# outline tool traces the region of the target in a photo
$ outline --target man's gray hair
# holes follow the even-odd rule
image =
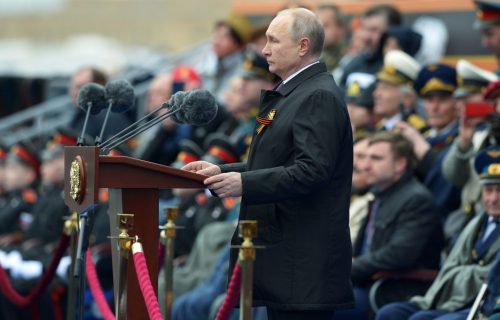
[[[311,49],[310,54],[315,57],[319,58],[322,52],[324,41],[324,28],[316,15],[310,10],[303,8],[284,9],[278,13],[278,16],[287,14],[292,16],[293,21],[289,28],[290,35],[294,41],[299,41],[299,39],[305,37],[310,40]]]

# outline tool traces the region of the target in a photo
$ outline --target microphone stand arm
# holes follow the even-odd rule
[[[149,129],[154,126],[181,110],[179,107],[178,109],[168,112],[147,122],[133,130],[109,143],[107,142],[102,145],[101,154],[106,154],[112,149],[143,132]]]
[[[100,133],[98,137],[96,137],[95,144],[97,146],[99,146],[101,142],[109,117],[110,112],[113,106],[113,100],[111,99],[110,98],[109,103],[106,113],[101,129]]]
[[[131,124],[127,127],[115,134],[110,137],[100,145],[102,147],[110,144],[115,140],[119,138],[128,131],[132,128],[136,126],[143,121],[149,117],[155,114],[160,110],[164,108],[166,104],[165,102],[164,104],[159,107],[151,112],[147,114],[135,122]]]
[[[91,113],[92,105],[92,103],[88,101],[87,106],[86,115],[80,136],[78,137],[77,144],[78,146],[82,146],[84,143],[84,137],[86,130],[87,125],[90,113]]]

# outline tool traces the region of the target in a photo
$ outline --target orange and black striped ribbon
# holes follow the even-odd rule
[[[267,115],[266,118],[264,118],[257,116],[256,119],[259,124],[260,124],[258,128],[256,130],[257,134],[260,134],[263,129],[267,126],[268,126],[272,123],[277,110],[276,109],[272,109]]]

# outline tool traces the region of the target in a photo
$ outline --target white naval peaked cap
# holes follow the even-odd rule
[[[464,59],[458,60],[456,68],[458,76],[463,79],[477,80],[488,83],[491,82],[496,81],[500,78],[494,73],[480,68]]]
[[[463,98],[476,93],[481,93],[488,84],[488,83],[497,81],[500,78],[494,73],[480,68],[466,60],[461,59],[458,60],[456,68],[458,77],[458,86],[453,95],[454,97],[459,98]]]
[[[416,79],[418,74],[421,67],[419,63],[413,58],[409,55],[402,51],[398,50],[392,50],[387,53],[384,58],[384,65],[381,71],[376,75],[379,80],[391,82],[397,84],[413,83]]]

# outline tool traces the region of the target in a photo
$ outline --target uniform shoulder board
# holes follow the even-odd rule
[[[200,206],[202,206],[206,204],[208,199],[207,195],[204,193],[199,193],[195,198],[196,203]]]
[[[109,192],[107,188],[103,188],[99,189],[99,195],[98,193],[99,201],[102,202],[108,202],[109,200]]]
[[[427,125],[426,121],[421,117],[415,114],[410,114],[406,120],[407,124],[408,123],[413,127],[418,130],[423,130]]]
[[[236,201],[233,197],[228,197],[230,198],[225,198],[222,200],[224,207],[226,210],[230,210],[234,207],[237,202]]]
[[[24,202],[30,204],[35,204],[37,200],[37,194],[35,190],[31,189],[27,189],[23,191],[22,197]]]

